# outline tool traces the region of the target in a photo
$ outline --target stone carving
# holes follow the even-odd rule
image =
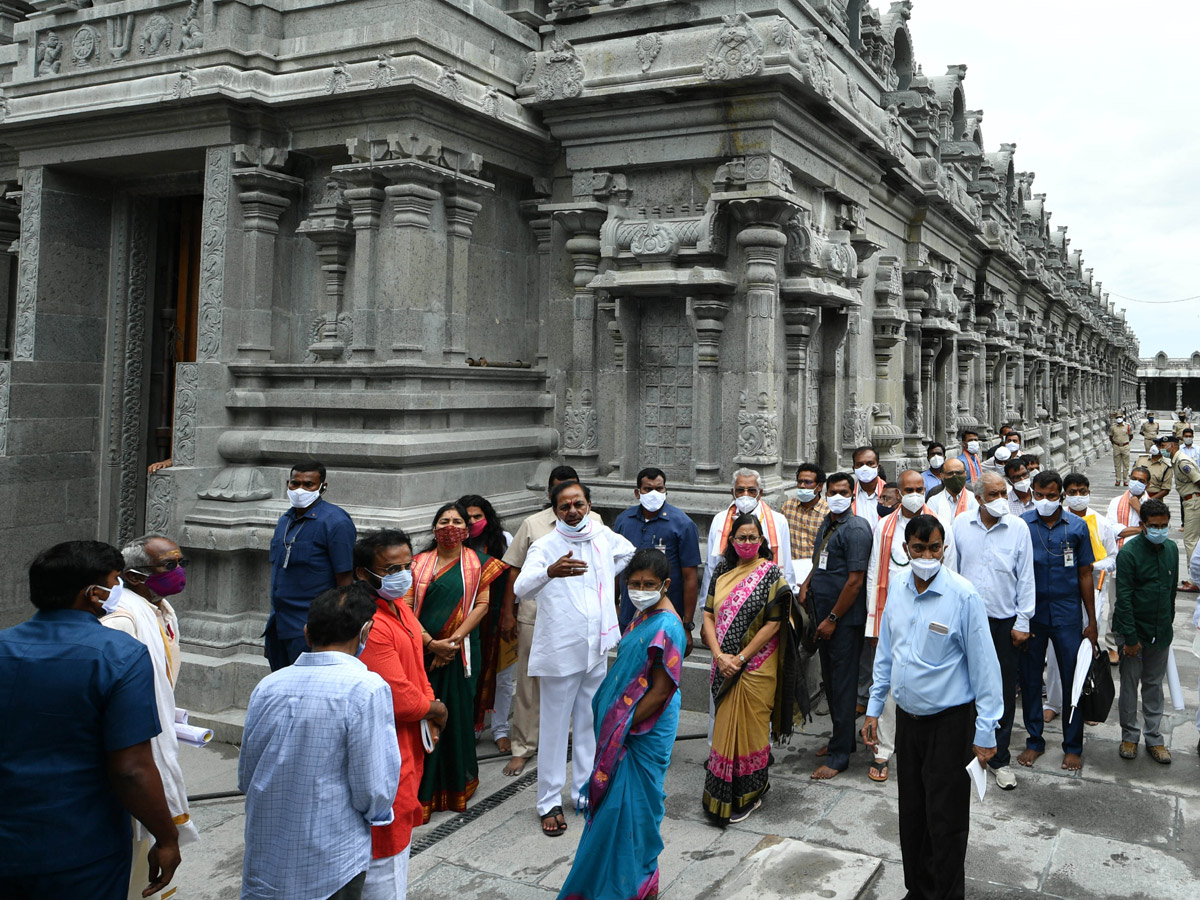
[[[674,256],[679,250],[679,240],[674,230],[662,223],[651,221],[641,228],[631,242],[630,249],[635,256],[642,257],[665,257]]]
[[[486,89],[481,106],[482,110],[488,115],[498,118],[502,118],[502,112],[500,102],[500,94],[496,87],[490,86]]]
[[[231,502],[247,502],[268,499],[272,496],[272,491],[266,484],[258,468],[243,466],[230,466],[222,469],[213,479],[209,486],[197,494],[201,499]]]
[[[134,24],[135,20],[133,14],[128,14],[124,16],[115,16],[107,20],[110,52],[115,60],[122,60],[131,50],[134,33]]]
[[[152,56],[157,55],[160,51],[165,53],[170,51],[173,23],[164,14],[156,13],[147,20],[142,29],[139,41],[139,52],[145,55]]]
[[[377,88],[386,87],[392,85],[397,73],[395,67],[392,63],[390,54],[378,54],[376,68],[371,77],[371,84],[373,88]]]
[[[856,393],[851,393],[849,405],[843,414],[842,431],[842,443],[844,447],[856,447],[868,443],[868,423],[870,411],[857,405],[856,398]]]
[[[703,70],[704,77],[710,81],[730,80],[755,75],[762,69],[764,61],[765,43],[755,29],[749,16],[743,12],[722,16],[724,25],[709,45]]]
[[[204,45],[204,35],[200,27],[200,18],[198,10],[198,0],[191,0],[180,27],[181,35],[178,47],[179,51],[202,49]]]
[[[199,367],[193,363],[179,363],[176,368],[175,405],[173,437],[174,446],[172,452],[173,466],[189,466],[194,464],[196,444],[196,422]]]
[[[34,356],[37,296],[38,290],[41,226],[43,172],[41,168],[27,170],[23,177],[20,219],[21,227],[13,360],[31,360]]]
[[[222,312],[224,292],[226,224],[228,209],[231,156],[227,147],[214,147],[207,150],[206,165],[200,272],[197,351],[198,361],[212,361],[218,358],[221,346]]]
[[[592,395],[590,390],[584,388],[577,396],[573,390],[567,390],[567,406],[564,412],[564,428],[563,432],[564,450],[579,453],[595,452],[598,448],[598,414],[592,403]]]
[[[463,99],[463,88],[458,73],[448,67],[443,66],[437,84],[439,92],[453,101],[461,103]]]
[[[778,443],[778,433],[777,414],[768,411],[769,395],[765,392],[759,392],[757,399],[757,409],[753,412],[746,410],[747,396],[743,390],[740,397],[742,409],[739,411],[737,440],[739,457],[770,457],[776,455]]]
[[[551,43],[551,54],[537,82],[535,92],[538,99],[542,101],[577,97],[582,93],[585,71],[578,53],[568,40],[556,40]]]
[[[883,139],[886,150],[894,156],[899,157],[903,148],[901,133],[901,121],[896,106],[889,106],[887,110],[887,119],[883,126]]]
[[[137,496],[141,473],[141,441],[138,436],[141,428],[149,244],[149,201],[141,200],[134,204],[130,222],[126,299],[125,348],[122,384],[120,433],[121,437],[119,490],[117,523],[118,531],[118,546],[123,545],[135,536],[137,524]]]
[[[90,26],[85,25],[79,28],[72,40],[72,56],[75,66],[86,66],[96,52],[100,37],[97,31]]]
[[[821,354],[815,341],[809,348],[807,360],[806,387],[804,431],[804,458],[813,459],[817,452],[817,424],[819,419]]]
[[[4,93],[3,89],[0,89],[0,123],[4,122],[7,117],[9,110],[8,100]]]
[[[35,54],[36,72],[37,77],[55,74],[59,74],[61,65],[61,58],[63,47],[55,31],[49,31],[43,39],[38,43]]]
[[[194,73],[194,69],[190,66],[182,65],[178,76],[173,85],[172,92],[172,96],[176,99],[183,99],[191,96],[194,88],[198,85],[198,80]]]
[[[924,423],[924,413],[922,400],[919,394],[915,394],[909,397],[906,407],[906,426],[908,433],[919,435],[923,433]]]
[[[309,351],[315,359],[322,361],[334,361],[342,359],[353,338],[353,316],[348,313],[336,314],[317,316],[313,321],[310,332]]]
[[[811,87],[827,99],[832,99],[834,92],[829,60],[825,45],[826,35],[820,28],[810,28],[803,31],[800,36],[801,46],[798,54],[806,69],[806,77]]]
[[[526,54],[523,73],[520,85],[525,85],[531,83],[537,68],[538,56],[536,52],[531,51]]]
[[[648,33],[639,36],[636,42],[636,49],[641,65],[641,70],[644,74],[650,69],[662,49],[662,36],[656,33]]]
[[[170,511],[173,505],[174,481],[173,477],[165,471],[149,476],[147,490],[146,530],[150,532],[169,533]]]
[[[773,21],[770,27],[771,36],[775,44],[785,51],[790,51],[796,48],[799,42],[799,36],[796,29],[788,20],[781,16],[777,16]]]
[[[344,61],[337,60],[327,79],[325,87],[325,93],[329,94],[333,94],[345,92],[351,82],[351,77],[348,66]]]
[[[7,456],[7,445],[10,405],[11,363],[5,362],[0,364],[0,458]]]

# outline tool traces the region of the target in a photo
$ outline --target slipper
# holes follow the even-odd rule
[[[731,816],[729,820],[730,824],[735,824],[746,820],[752,813],[760,808],[762,804],[761,799],[756,799],[753,805]]]
[[[1200,592],[1200,587],[1189,581],[1183,581],[1178,588],[1178,591],[1190,593]]]
[[[888,781],[888,767],[889,761],[881,761],[877,759],[872,762],[868,774],[869,779],[878,783],[882,783]]]
[[[540,817],[543,834],[549,837],[556,837],[560,836],[567,831],[567,825],[563,814],[563,810],[561,806],[556,806],[546,814]],[[553,831],[547,825],[553,825]],[[559,819],[563,821],[555,821]]]

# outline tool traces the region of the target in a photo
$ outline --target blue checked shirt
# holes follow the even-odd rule
[[[368,867],[371,860],[371,825],[389,825],[399,780],[400,762],[390,687],[358,659],[342,652],[304,652],[294,665],[267,676],[253,691],[247,712],[239,768],[239,788],[247,795],[242,900],[325,900]]]

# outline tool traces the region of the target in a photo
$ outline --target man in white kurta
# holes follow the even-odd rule
[[[924,478],[918,470],[905,470],[898,477],[901,494],[901,508],[880,520],[874,529],[872,549],[866,575],[867,621],[865,634],[872,663],[888,594],[910,570],[909,559],[905,550],[905,530],[909,521],[919,514],[936,514],[925,502]],[[895,702],[889,693],[879,720],[879,742],[874,751],[876,763],[873,767],[877,772],[885,767],[894,751],[895,719]],[[946,529],[942,563],[956,569],[957,559],[952,531]],[[885,550],[883,543],[886,532],[891,534],[890,548]],[[885,559],[887,563],[887,579],[883,579]]]
[[[573,722],[573,773],[570,797],[578,809],[593,765],[595,749],[592,700],[607,674],[607,652],[618,644],[620,637],[616,608],[615,579],[636,552],[633,543],[589,518],[590,506],[587,489],[575,482],[565,482],[552,489],[552,505],[558,518],[554,530],[532,543],[513,589],[518,596],[536,598],[538,609],[527,671],[540,680],[538,811],[547,830],[547,817],[561,815],[562,792],[566,784],[567,736]]]
[[[174,726],[176,719],[174,687],[178,679],[180,663],[178,618],[165,596],[177,594],[183,589],[186,579],[180,547],[166,537],[152,534],[135,539],[122,550],[126,566],[123,574],[124,589],[115,610],[101,619],[104,625],[128,634],[147,646],[153,666],[156,706],[162,731],[150,741],[152,754],[160,774],[167,803],[177,827],[181,847],[199,840],[197,829],[190,819],[186,790],[178,758],[179,746]],[[147,855],[153,837],[135,818],[133,822],[134,849],[129,898],[142,898],[142,890],[149,880]],[[168,887],[167,894],[174,893],[174,887]]]
[[[950,459],[943,465],[943,482],[927,494],[927,503],[929,507],[942,523],[948,536],[952,531],[955,518],[964,513],[973,514],[978,508],[978,502],[973,491],[967,488],[968,475],[964,462],[960,459]]]
[[[763,498],[760,474],[755,470],[739,469],[735,472],[732,490],[733,502],[723,511],[715,515],[709,527],[704,569],[698,595],[702,603],[707,596],[713,571],[723,558],[732,522],[742,514],[753,513],[763,525],[763,533],[775,555],[775,560],[782,569],[786,582],[795,590],[798,586],[790,551],[791,545],[790,526],[782,514],[771,509]]]

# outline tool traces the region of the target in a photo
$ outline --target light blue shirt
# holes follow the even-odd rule
[[[390,824],[399,780],[400,762],[390,687],[358,659],[343,652],[304,652],[294,665],[266,676],[251,693],[239,762],[238,788],[246,794],[242,900],[325,900],[371,864],[371,826]]]
[[[983,522],[980,510],[958,516],[954,521],[953,532],[957,549],[955,570],[969,581],[983,598],[987,614],[991,618],[1003,619],[1015,616],[1014,630],[1028,633],[1030,621],[1036,610],[1036,592],[1034,576],[1032,539],[1028,526],[1018,517],[1005,513],[990,530]]]
[[[943,566],[925,591],[918,595],[911,571],[891,583],[879,637],[867,716],[880,717],[890,689],[899,708],[912,715],[927,716],[974,701],[976,705],[975,745],[986,748],[996,746],[995,730],[1003,711],[1000,670],[982,598],[966,579]],[[944,635],[930,627],[935,624],[946,629]]]

